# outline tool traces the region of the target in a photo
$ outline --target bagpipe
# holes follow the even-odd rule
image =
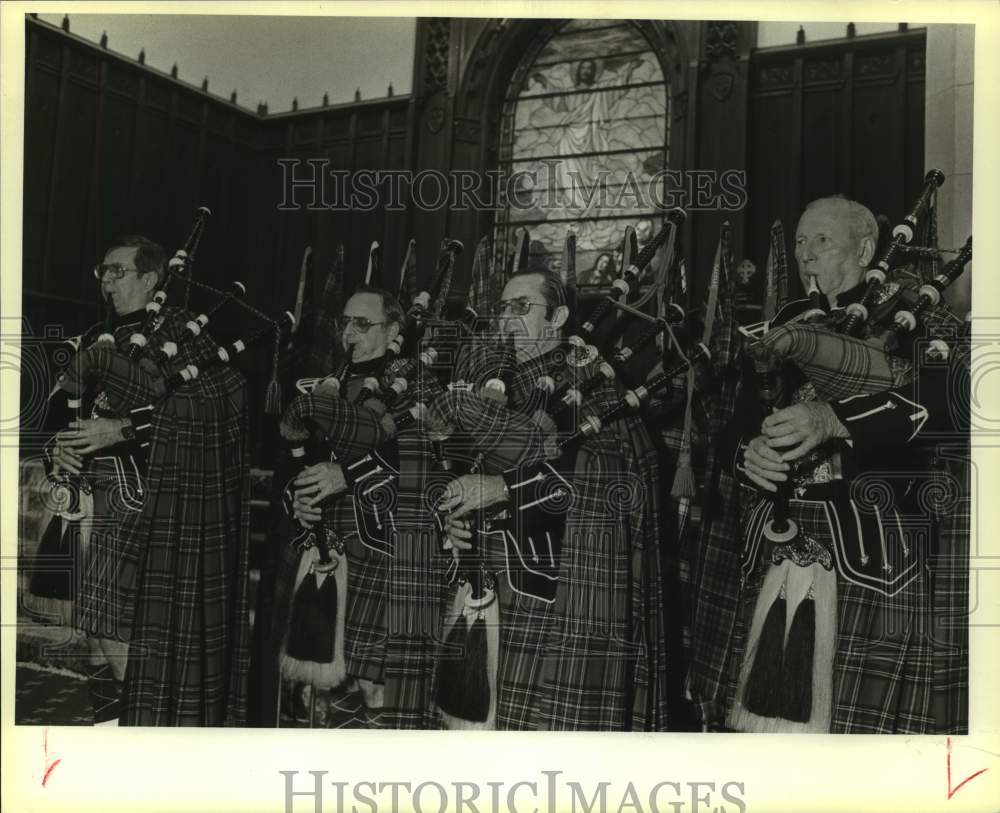
[[[924,359],[947,359],[948,351],[947,337],[934,334],[941,326],[927,321],[934,307],[940,303],[944,291],[961,275],[972,256],[971,237],[934,278],[920,285],[915,294],[892,278],[898,271],[892,263],[910,245],[921,217],[926,216],[932,192],[943,183],[944,175],[933,169],[926,176],[924,189],[906,217],[894,227],[890,244],[865,275],[865,287],[860,303],[852,303],[840,314],[831,313],[814,279],[810,278],[809,307],[796,317],[776,326],[764,322],[755,329],[744,329],[744,348],[753,361],[765,412],[783,403],[778,387],[780,367],[789,363],[814,389],[819,400],[831,401],[880,392],[899,384]],[[769,526],[766,532],[773,542],[795,537],[794,523],[786,519],[787,485],[776,500],[776,526]],[[911,352],[918,338],[926,343],[923,359]]]
[[[882,534],[879,516],[851,510],[837,522],[851,522],[841,531],[857,543],[835,543],[833,552],[801,530],[791,515],[792,488],[805,487],[806,498],[832,499],[836,491],[817,473],[836,448],[835,443],[821,445],[791,463],[786,479],[770,497],[771,514],[764,522],[766,499],[752,510],[743,558],[744,578],[756,562],[764,540],[770,544],[770,560],[776,567],[768,570],[755,608],[740,687],[731,725],[744,730],[772,730],[775,717],[804,726],[803,730],[826,730],[829,725],[830,664],[820,668],[832,647],[835,609],[830,574],[834,566],[849,581],[892,596],[916,577],[920,564],[911,556],[902,529],[892,546]],[[931,198],[945,178],[938,170],[927,172],[922,192],[902,222],[896,225],[887,248],[865,274],[861,300],[837,311],[829,309],[813,278],[809,282],[809,304],[799,308],[798,316],[744,330],[744,350],[752,360],[764,414],[802,397],[836,402],[880,393],[911,381],[916,368],[929,360],[947,358],[948,346],[944,335],[958,320],[941,318],[934,312],[948,286],[960,276],[971,257],[971,238],[932,279],[910,286],[895,262],[906,252],[938,254],[936,250],[912,246],[915,231],[929,212]],[[776,256],[783,239],[779,228],[772,231],[772,257]],[[869,532],[882,543],[867,551],[863,541]]]
[[[343,540],[322,517],[318,523],[310,525],[297,521],[297,530],[290,544],[301,554],[287,635],[282,645],[280,669],[283,678],[307,682],[315,688],[329,688],[341,684],[346,678],[344,651],[344,618],[346,610],[346,561]],[[337,457],[329,452],[321,418],[325,409],[335,407],[345,394],[353,347],[349,347],[342,363],[334,374],[307,387],[286,408],[280,424],[281,435],[289,444],[292,464],[282,494],[283,509],[290,516],[294,515],[295,480],[307,467],[320,462],[335,462]]]
[[[157,452],[157,443],[163,444],[161,412],[191,414],[191,403],[202,397],[225,397],[243,386],[241,377],[217,369],[228,366],[262,338],[281,332],[283,322],[271,319],[241,302],[245,289],[239,282],[225,292],[191,279],[191,264],[209,212],[202,207],[184,249],[179,251],[144,313],[133,323],[118,324],[109,302],[106,320],[75,343],[75,353],[59,374],[47,402],[55,423],[63,426],[86,417],[125,420],[120,438],[82,456],[78,474],[58,466],[53,447],[66,438],[62,430],[45,447],[53,516],[40,539],[39,555],[70,554],[87,545],[94,518],[96,489],[100,489],[100,499],[122,511],[143,511],[146,493],[146,461]],[[264,325],[233,341],[217,342],[206,329],[212,315],[234,300]],[[195,317],[183,309],[164,307],[171,283],[213,294],[215,301]],[[47,583],[43,571],[32,578],[31,592],[42,597],[70,599],[75,591],[64,579]]]
[[[463,249],[462,242],[445,238],[432,282],[409,301],[406,322],[378,362],[368,366],[362,379],[351,378],[353,346],[348,346],[338,369],[329,375],[298,380],[298,394],[285,409],[279,429],[290,449],[291,465],[279,465],[283,481],[282,502],[289,517],[298,492],[294,483],[305,467],[324,462],[338,465],[351,492],[354,524],[360,544],[387,556],[393,555],[392,518],[385,505],[392,503],[398,464],[393,462],[393,450],[381,449],[389,438],[420,420],[426,403],[440,388],[431,387],[438,352],[429,341],[440,319],[451,283],[455,259]],[[347,560],[343,540],[328,517],[340,501],[336,494],[318,503],[324,517],[314,524],[299,523],[291,543],[300,556],[287,635],[282,645],[280,668],[284,679],[306,682],[316,689],[329,689],[346,679],[344,654]],[[400,276],[399,291],[415,289],[415,243],[411,239]],[[380,246],[372,243],[364,283],[369,286],[377,284],[381,266]]]
[[[499,611],[495,590],[502,570],[510,590],[549,604],[557,597],[566,507],[571,503],[577,454],[586,444],[613,430],[625,417],[639,413],[655,393],[669,386],[692,365],[700,365],[711,358],[707,347],[691,340],[687,313],[678,305],[670,305],[664,317],[652,318],[624,302],[660,248],[668,246],[662,269],[672,268],[673,237],[685,214],[673,211],[662,230],[646,248],[623,264],[622,283],[613,287],[617,294],[601,302],[581,331],[562,341],[547,357],[520,364],[512,383],[490,386],[503,346],[488,335],[480,373],[455,372],[471,385],[443,396],[431,408],[435,425],[448,427],[453,437],[467,437],[476,453],[472,473],[502,474],[508,500],[479,510],[472,522],[473,549],[457,553],[450,578],[456,584],[443,629],[445,643],[438,662],[435,703],[449,728],[489,728],[495,721]],[[642,324],[636,336],[617,349],[601,329],[613,312]],[[640,350],[665,333],[663,370],[648,379],[636,368]],[[604,334],[603,352],[587,340]],[[443,531],[448,523],[442,515],[438,522]]]

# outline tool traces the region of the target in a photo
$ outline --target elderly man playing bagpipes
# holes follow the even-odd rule
[[[62,521],[78,524],[80,574],[75,586],[75,623],[94,643],[91,652],[104,654],[91,679],[96,721],[140,725],[240,725],[244,719],[247,660],[248,498],[245,455],[246,397],[243,377],[223,364],[247,345],[242,340],[227,349],[216,346],[203,330],[210,317],[165,304],[167,284],[177,276],[190,285],[190,265],[209,210],[202,208],[186,247],[166,266],[163,248],[140,236],[115,242],[95,271],[110,310],[106,324],[83,335],[77,355],[60,378],[53,395],[62,392],[73,421],[57,435],[49,451],[58,494],[66,498]],[[208,313],[243,294],[239,284]]]
[[[960,273],[972,250],[968,247],[933,280],[922,285],[906,273],[889,278],[943,177],[932,171],[919,201],[896,230],[886,254],[874,265],[878,227],[870,211],[856,201],[828,197],[811,203],[800,218],[794,246],[799,275],[810,297],[784,306],[761,334],[749,335],[746,348],[754,360],[757,385],[746,375],[733,426],[734,448],[732,474],[745,488],[741,590],[732,651],[727,727],[752,732],[922,733],[936,731],[932,577],[937,522],[927,499],[931,450],[921,436],[950,426],[947,379],[925,365],[926,343],[914,339],[934,336],[932,356],[942,335],[957,335],[960,324],[941,301],[941,291]]]

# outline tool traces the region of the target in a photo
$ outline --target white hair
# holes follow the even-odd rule
[[[831,204],[840,209],[847,219],[850,231],[854,239],[859,243],[864,239],[870,237],[873,243],[873,252],[878,245],[879,229],[876,218],[868,208],[858,202],[840,195],[837,195],[814,200],[805,207],[807,211],[820,204]]]

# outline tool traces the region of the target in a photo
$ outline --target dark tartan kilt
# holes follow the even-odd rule
[[[126,642],[130,639],[133,615],[126,603],[134,593],[136,578],[136,567],[124,554],[125,548],[121,541],[121,531],[124,523],[143,508],[136,496],[137,477],[131,476],[122,481],[116,474],[116,467],[108,458],[99,458],[90,462],[86,475],[93,495],[93,514],[89,537],[80,541],[80,576],[75,604],[74,621],[76,627],[90,636]]]
[[[921,567],[915,579],[892,597],[845,579],[836,566],[837,574],[837,616],[836,651],[833,668],[833,706],[831,733],[906,734],[933,733],[935,724],[932,707],[933,669],[933,636],[930,628],[931,606],[926,566]],[[745,587],[734,639],[734,657],[731,662],[728,701],[732,703],[736,675],[742,662],[747,632],[770,553],[765,543],[758,564]],[[809,535],[830,549],[834,538],[824,503],[806,503],[792,499],[789,504],[789,515],[799,524],[800,532]],[[926,556],[926,546],[913,539],[910,547],[921,557]],[[870,544],[878,545],[876,540],[865,540]]]
[[[367,547],[355,535],[344,541],[348,561],[345,630],[345,656],[347,673],[355,677],[378,682],[383,682],[386,632],[385,619],[390,557]]]

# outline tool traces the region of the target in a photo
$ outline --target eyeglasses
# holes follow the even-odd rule
[[[373,322],[362,316],[342,316],[337,321],[339,328],[342,332],[352,325],[357,332],[363,334],[368,332],[372,326],[385,325],[385,322]]]
[[[120,264],[116,263],[114,264],[99,264],[95,266],[93,270],[95,278],[99,281],[103,280],[105,274],[109,274],[113,280],[119,280],[123,278],[126,272],[133,271],[139,274],[139,270],[135,268],[128,268]]]
[[[497,301],[493,307],[493,311],[495,315],[503,315],[508,307],[513,315],[519,316],[523,316],[529,313],[531,307],[539,307],[548,308],[549,306],[544,303],[533,303],[526,297],[521,297],[513,299]]]

